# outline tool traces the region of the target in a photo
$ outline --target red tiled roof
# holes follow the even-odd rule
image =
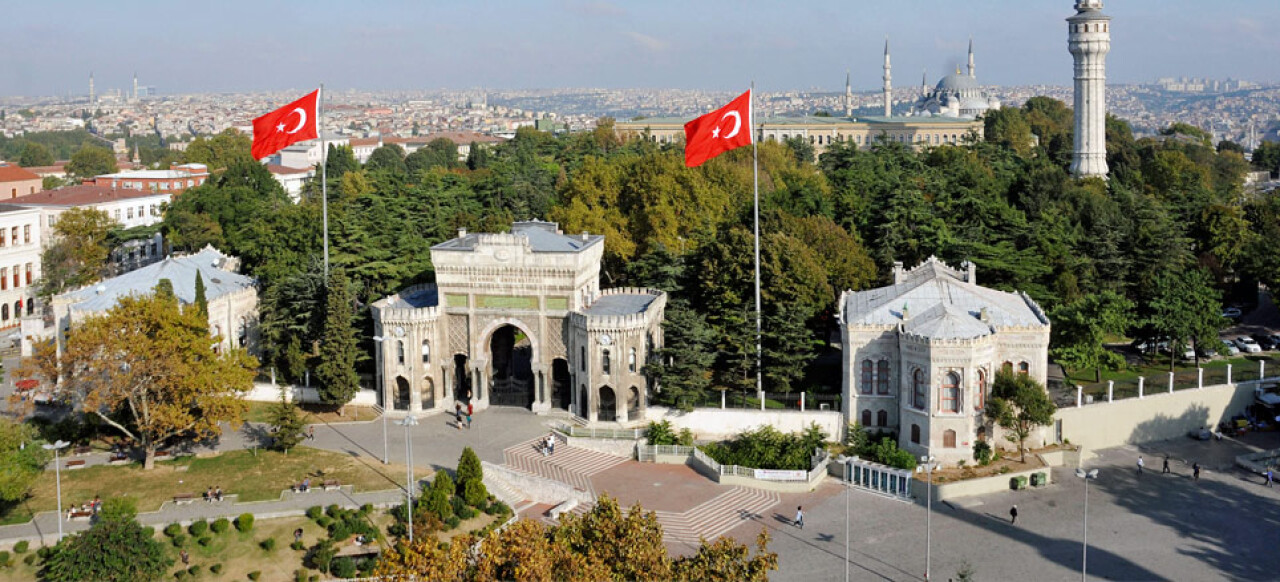
[[[39,175],[61,174],[65,174],[65,166],[67,162],[62,162],[49,166],[35,166],[26,168],[26,169]]]
[[[300,174],[312,172],[314,168],[297,168],[267,163],[266,167],[271,174]]]
[[[47,190],[37,193],[5,200],[8,204],[29,205],[76,206],[152,196],[172,193],[166,192],[154,192],[129,189],[120,189],[84,184],[53,190]]]
[[[505,140],[495,136],[473,132],[439,132],[428,135],[424,138],[427,142],[440,138],[446,138],[458,145],[468,145],[472,142],[487,144],[503,143]]]
[[[35,180],[41,180],[41,176],[18,166],[0,166],[0,182],[11,182]]]

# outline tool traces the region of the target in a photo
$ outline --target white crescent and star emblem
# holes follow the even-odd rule
[[[277,131],[292,134],[297,133],[303,126],[306,122],[307,116],[305,109],[299,107],[291,111],[290,115],[296,112],[299,116],[299,120],[296,126],[291,130],[286,132],[284,123],[277,124]]]
[[[722,116],[721,121],[731,116],[735,119],[735,123],[731,131],[724,136],[720,136],[720,128],[718,124],[713,130],[712,135],[713,138],[731,139],[739,133],[742,121],[740,113],[736,110],[732,110],[727,112]]]

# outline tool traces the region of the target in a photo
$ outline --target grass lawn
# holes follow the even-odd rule
[[[232,451],[209,457],[186,457],[158,463],[153,471],[144,471],[140,465],[114,466],[98,466],[72,471],[61,471],[64,504],[79,504],[92,500],[95,495],[107,498],[129,494],[137,498],[139,512],[154,511],[175,495],[189,493],[199,496],[210,486],[221,487],[227,494],[237,494],[239,501],[277,500],[282,491],[310,476],[315,480],[323,472],[323,479],[336,479],[361,491],[394,489],[404,481],[405,465],[383,465],[370,459],[300,446],[286,453],[259,450],[256,455],[250,451]],[[31,519],[34,513],[56,509],[55,473],[47,470],[33,486],[31,498],[0,518],[0,524],[22,523]],[[431,470],[417,470],[418,476],[429,476]]]
[[[1270,355],[1254,355],[1201,361],[1200,366],[1206,370],[1206,385],[1211,377],[1216,378],[1225,374],[1225,369],[1228,364],[1232,365],[1234,379],[1256,379],[1259,368],[1258,361],[1266,361],[1269,368],[1280,363]],[[1125,382],[1136,382],[1138,377],[1147,377],[1149,382],[1166,378],[1169,371],[1167,356],[1145,358],[1142,365],[1135,366],[1131,365],[1116,371],[1102,370],[1100,382],[1114,381],[1118,383]],[[1078,384],[1095,384],[1094,370],[1070,370],[1068,376],[1071,381]],[[1175,373],[1195,373],[1196,367],[1193,362],[1180,362],[1175,368]]]
[[[299,405],[305,421],[312,424],[363,421],[369,421],[379,418],[372,407],[346,405],[344,416],[339,416],[337,412],[326,407],[322,407],[310,404]],[[245,420],[249,422],[260,422],[265,423],[269,421],[271,408],[277,403],[261,402],[249,402]]]

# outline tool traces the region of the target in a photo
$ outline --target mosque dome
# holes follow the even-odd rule
[[[940,92],[960,92],[981,89],[975,78],[966,75],[955,73],[944,77],[936,84],[935,89]]]

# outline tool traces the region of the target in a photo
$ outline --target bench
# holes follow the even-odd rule
[[[166,450],[159,450],[154,453],[153,458],[156,460],[168,459],[172,456],[170,452]]]
[[[323,481],[323,490],[328,491],[338,490],[342,487],[339,481],[335,479],[331,479]]]
[[[77,456],[81,456],[88,455],[92,453],[92,448],[89,446],[78,446],[74,448],[73,454]]]
[[[128,454],[121,452],[112,453],[109,459],[108,463],[111,465],[115,465],[126,464],[130,462],[130,458]]]
[[[571,511],[578,506],[578,501],[575,499],[569,499],[554,507],[548,512],[551,518],[558,520],[561,514]]]
[[[88,521],[92,519],[94,512],[82,510],[70,510],[68,513],[68,521]]]
[[[316,485],[312,485],[304,487],[303,483],[299,482],[291,486],[291,490],[295,493],[308,493],[314,489]]]
[[[86,465],[86,461],[82,459],[78,459],[74,460],[71,460],[66,463],[66,467],[68,470],[75,469],[83,469]]]
[[[173,502],[177,505],[189,504],[195,502],[195,495],[191,493],[186,493],[173,496]]]

